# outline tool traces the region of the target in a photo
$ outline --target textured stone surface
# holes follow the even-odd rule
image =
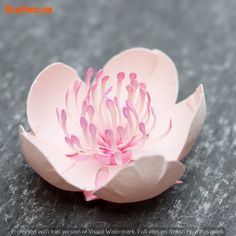
[[[236,63],[236,0],[169,0],[157,1],[153,0],[143,1],[76,0],[58,1],[36,1],[54,5],[54,14],[48,16],[18,15],[5,15],[3,2],[0,7],[0,170],[0,235],[9,235],[10,229],[29,228],[54,228],[58,227],[69,228],[80,226],[88,227],[101,225],[106,227],[123,225],[135,228],[139,226],[188,227],[225,227],[227,235],[236,235],[236,140],[235,136],[236,128],[235,120],[236,108]],[[208,114],[206,122],[198,142],[185,160],[186,170],[182,185],[176,185],[158,197],[144,202],[120,205],[99,201],[86,203],[81,194],[62,191],[51,186],[41,179],[25,162],[21,154],[18,139],[18,125],[22,124],[27,128],[26,111],[26,97],[31,84],[37,74],[46,66],[52,62],[61,61],[74,67],[81,73],[92,65],[99,69],[114,54],[124,49],[135,46],[141,46],[149,48],[159,48],[171,56],[176,63],[179,72],[180,88],[179,100],[191,94],[199,83],[203,83],[205,90],[208,109]],[[14,1],[16,2],[29,4],[29,1]]]

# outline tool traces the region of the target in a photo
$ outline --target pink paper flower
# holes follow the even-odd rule
[[[40,176],[53,185],[61,189],[72,191],[83,191],[87,201],[98,198],[113,202],[123,203],[140,201],[154,197],[166,190],[175,183],[183,175],[184,167],[180,161],[189,151],[196,140],[204,122],[206,111],[203,87],[201,84],[192,95],[182,102],[175,104],[178,92],[178,81],[176,68],[170,58],[161,51],[138,48],[133,48],[125,51],[112,58],[103,68],[94,75],[91,68],[87,71],[84,82],[80,79],[75,70],[64,64],[56,63],[49,66],[40,73],[34,82],[30,90],[27,102],[27,114],[31,132],[27,132],[20,126],[20,138],[23,152],[27,161]]]

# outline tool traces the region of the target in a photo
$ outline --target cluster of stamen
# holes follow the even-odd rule
[[[156,123],[156,116],[153,108],[151,105],[151,97],[146,87],[145,83],[139,81],[136,73],[125,74],[123,71],[117,74],[116,82],[112,82],[113,86],[109,86],[110,80],[115,79],[103,74],[103,70],[98,70],[92,83],[93,69],[91,68],[86,72],[85,84],[77,79],[72,87],[67,90],[65,97],[65,108],[60,110],[56,109],[58,120],[65,134],[65,141],[73,150],[72,154],[67,154],[68,157],[74,158],[79,160],[88,158],[92,156],[102,164],[107,165],[119,165],[127,163],[131,160],[131,153],[132,149],[139,147],[145,143]],[[84,85],[86,92],[83,101],[80,96],[80,91]],[[77,130],[70,130],[68,123],[73,122]],[[76,108],[76,115],[73,115],[71,110]]]

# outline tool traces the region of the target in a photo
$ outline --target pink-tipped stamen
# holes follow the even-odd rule
[[[134,96],[134,90],[132,86],[128,85],[127,84],[126,88],[128,95],[128,100],[133,100]]]
[[[117,124],[117,116],[115,107],[114,103],[112,99],[107,99],[106,102],[107,110],[108,108],[111,120],[112,126],[113,131],[114,131]]]
[[[139,84],[139,88],[145,90],[146,90],[146,84],[142,82],[140,83]]]
[[[103,73],[103,69],[100,69],[96,74],[95,79],[95,83],[98,83],[99,79],[102,77]]]
[[[105,76],[100,80],[102,81],[101,84],[102,84],[101,89],[101,94],[103,95],[106,89],[106,85],[108,81],[109,77],[110,76]]]
[[[143,136],[144,138],[147,134],[146,133],[146,128],[144,123],[142,122],[140,122],[139,125],[139,129]]]
[[[127,100],[126,103],[127,108],[131,111],[135,118],[136,123],[135,124],[133,131],[134,132],[130,135],[133,136],[135,131],[136,131],[139,121],[139,117],[136,110],[135,109],[134,105],[133,104],[130,100]]]
[[[95,110],[93,106],[91,105],[90,104],[87,108],[87,113],[89,117],[89,121],[90,123],[93,122],[93,118],[95,113]]]
[[[86,83],[86,87],[89,88],[91,83],[91,81],[93,74],[93,68],[89,68],[86,73],[85,81]]]
[[[81,116],[85,116],[88,108],[88,104],[86,100],[84,100],[82,104],[82,107]]]
[[[107,95],[111,92],[113,87],[112,86],[105,91],[104,92],[104,93],[100,101],[99,108],[99,117],[100,115],[99,119],[102,124],[103,127],[108,125],[106,124],[109,123],[108,119],[106,115],[107,111],[106,107],[104,107],[104,101]]]
[[[125,139],[125,132],[126,134],[124,127],[120,126],[118,126],[117,129],[117,145],[118,145],[122,144]]]
[[[125,125],[129,128],[129,132],[132,133],[133,129],[133,124],[130,114],[130,110],[126,107],[124,107],[123,110],[123,114],[126,119],[127,119],[128,123],[128,124]]]
[[[120,94],[122,86],[122,83],[125,78],[125,73],[123,72],[119,72],[117,75],[117,97],[120,98]]]
[[[114,99],[113,99],[118,113],[119,121],[119,126],[122,122],[122,118],[120,106],[118,98],[115,96]]]
[[[93,146],[94,147],[92,148],[97,150],[97,129],[95,125],[96,124],[90,123],[89,126],[89,132],[92,142]]]
[[[90,140],[88,133],[88,123],[85,117],[81,117],[80,120],[80,125],[82,129],[85,140]]]
[[[92,85],[91,90],[91,95],[92,103],[95,107],[97,105],[96,96],[97,95],[96,90],[97,92],[98,83],[96,82]]]
[[[138,88],[139,84],[138,80],[137,79],[137,74],[135,73],[131,73],[129,74],[130,80],[130,85],[133,89],[132,97],[132,101],[134,101],[136,96],[136,92]]]
[[[116,150],[116,146],[114,140],[114,135],[112,130],[110,129],[106,129],[105,131],[105,135],[107,142],[108,144],[109,142],[109,144],[114,151]]]
[[[136,80],[137,78],[137,74],[132,72],[132,73],[129,74],[129,78],[133,80]]]
[[[143,110],[145,102],[145,98],[146,94],[144,89],[140,88],[139,90],[138,105],[139,105],[138,108],[140,114]]]
[[[60,121],[61,119],[61,125],[63,129],[66,134],[68,133],[66,124],[67,118],[67,114],[65,110],[63,109],[61,112]]]

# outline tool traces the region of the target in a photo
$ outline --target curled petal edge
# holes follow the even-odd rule
[[[187,98],[175,105],[173,109],[168,112],[159,122],[160,122],[152,132],[157,134],[159,126],[162,130],[162,127],[167,127],[168,123],[165,121],[171,120],[171,127],[167,135],[158,141],[156,143],[156,152],[164,156],[169,160],[182,160],[189,152],[196,141],[200,133],[202,127],[204,123],[206,116],[206,106],[203,86],[199,85],[195,92]]]
[[[183,175],[184,171],[184,166],[178,161],[167,161],[162,155],[154,155],[149,156],[145,156],[136,159],[130,164],[125,167],[120,171],[112,178],[108,182],[98,189],[93,192],[93,195],[99,198],[109,201],[117,203],[127,203],[140,201],[152,198],[160,194],[166,190],[170,187]]]
[[[95,164],[91,166],[91,175],[86,183],[85,181],[78,179],[77,180],[80,168],[81,175],[85,175],[84,172],[88,171],[88,167],[90,167],[90,163],[86,166],[84,165],[86,161],[77,162],[74,160],[68,158],[50,144],[44,141],[37,138],[33,135],[26,132],[22,126],[19,127],[20,142],[23,154],[26,160],[31,167],[45,180],[54,186],[61,189],[69,191],[90,191],[94,190],[95,186],[95,181],[97,170]],[[81,164],[81,169],[80,167],[77,163]]]
[[[196,142],[204,123],[206,118],[206,105],[204,91],[203,85],[201,84],[196,90],[194,94],[192,96],[192,100],[189,99],[189,98],[184,101],[191,102],[189,105],[191,108],[195,110],[195,112],[191,123],[190,126],[186,140],[181,152],[178,157],[178,160],[182,160],[190,151],[195,142]]]

